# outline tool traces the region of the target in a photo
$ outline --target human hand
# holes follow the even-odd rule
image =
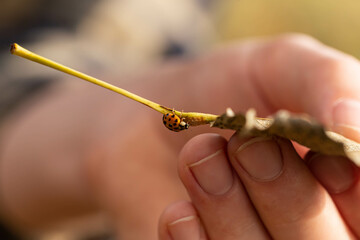
[[[178,167],[179,175],[191,198],[191,202],[183,201],[170,205],[163,214],[159,224],[160,240],[205,239],[354,239],[360,235],[360,208],[358,204],[360,197],[359,193],[360,185],[358,179],[359,169],[346,158],[325,156],[310,154],[304,160],[300,158],[289,140],[277,138],[240,138],[236,133],[228,142],[220,136],[215,134],[203,134],[192,139],[186,144],[181,153]]]
[[[6,140],[2,146],[1,191],[4,200],[2,206],[4,216],[20,228],[34,229],[76,214],[102,209],[108,212],[120,237],[127,239],[156,239],[156,220],[165,206],[177,199],[185,199],[185,194],[176,176],[175,166],[177,153],[189,138],[205,131],[217,132],[227,136],[229,131],[210,129],[204,126],[178,133],[169,132],[162,124],[161,118],[157,113],[95,86],[76,82],[78,86],[55,87],[43,98],[8,120],[3,136]],[[236,111],[245,111],[250,107],[255,108],[260,116],[266,116],[280,109],[309,113],[330,128],[356,140],[360,139],[356,125],[360,87],[356,80],[360,75],[359,63],[351,57],[331,49],[308,37],[300,35],[289,35],[272,39],[252,40],[216,51],[195,60],[164,65],[131,78],[131,84],[121,85],[137,94],[178,109],[222,114],[227,106]]]
[[[310,152],[302,159],[288,140],[277,138],[241,138],[235,134],[229,141],[215,134],[204,134],[194,138],[187,143],[181,152],[178,167],[179,175],[191,198],[191,202],[183,201],[171,205],[164,211],[159,224],[160,240],[204,239],[355,239],[360,237],[360,208],[358,204],[360,197],[359,169],[346,158],[320,155]],[[264,108],[260,108],[260,114],[266,114],[282,108],[297,112],[305,112],[314,116],[328,127],[343,134],[348,137],[359,141],[360,137],[358,127],[359,101],[360,69],[357,61],[325,47],[305,37],[279,40],[271,47],[260,48],[251,53],[249,70],[250,74],[244,74],[254,83],[244,87],[257,93],[255,99],[263,103]]]

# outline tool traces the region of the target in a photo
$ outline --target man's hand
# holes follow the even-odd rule
[[[204,134],[191,139],[182,150],[178,166],[179,175],[191,198],[191,202],[185,201],[175,203],[166,208],[160,220],[159,229],[160,240],[211,239],[355,239],[360,237],[360,195],[359,168],[347,159],[342,157],[325,156],[309,152],[304,159],[299,156],[289,140],[278,138],[241,138],[235,134],[229,141],[216,134]],[[231,83],[233,91],[227,90],[234,104],[244,107],[255,107],[261,115],[266,115],[280,109],[285,109],[295,112],[304,112],[310,114],[333,130],[360,142],[360,66],[358,61],[323,45],[308,37],[294,35],[266,41],[251,42],[228,51],[229,56],[236,51],[240,54],[232,59],[239,64],[232,76],[238,76],[230,81],[224,81],[224,85]]]

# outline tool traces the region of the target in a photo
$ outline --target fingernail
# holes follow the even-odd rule
[[[225,153],[222,148],[214,153],[196,162],[189,165],[189,167],[194,175],[197,181],[204,191],[210,194],[217,195],[221,195],[227,192],[231,187],[233,183],[233,177],[231,169]]]
[[[347,137],[360,141],[360,102],[356,100],[348,99],[340,99],[336,101],[333,107],[333,123],[332,130],[333,130]]]
[[[343,157],[327,156],[316,154],[309,160],[308,166],[315,176],[328,191],[332,193],[339,193],[343,192],[347,190],[355,183],[356,177],[355,166],[347,159]]]
[[[283,163],[280,148],[275,140],[270,138],[258,137],[251,139],[240,146],[235,153],[235,157],[244,170],[252,177],[257,180],[264,181],[268,181],[273,180],[279,176],[282,171]]]
[[[200,239],[200,229],[197,217],[193,216],[187,216],[174,221],[168,224],[168,229],[173,240],[185,240],[196,239]]]

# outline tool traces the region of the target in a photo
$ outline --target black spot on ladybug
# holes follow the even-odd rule
[[[167,122],[165,121],[162,122],[166,125]]]
[[[174,122],[177,123],[178,121],[178,119],[175,119]]]
[[[169,113],[167,113],[166,116],[169,116]]]
[[[175,118],[175,116],[176,115],[172,114],[171,118]]]
[[[172,124],[168,124],[170,125],[168,126],[172,128],[174,126]]]

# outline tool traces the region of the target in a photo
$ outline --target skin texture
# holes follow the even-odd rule
[[[232,132],[200,127],[177,133],[172,132],[165,128],[158,113],[95,86],[78,82],[62,84],[39,96],[7,119],[1,132],[2,143],[0,177],[1,215],[8,223],[24,232],[37,230],[78,215],[101,210],[108,212],[118,236],[124,239],[158,239],[163,240],[202,239],[354,239],[360,236],[360,209],[356,203],[360,197],[357,168],[346,159],[331,158],[332,164],[320,164],[329,161],[329,157],[309,153],[304,162],[288,141],[281,139],[240,139],[235,135],[229,139]],[[309,113],[330,128],[356,140],[360,140],[356,124],[360,87],[360,65],[356,59],[327,47],[307,36],[292,34],[269,39],[256,39],[225,47],[192,61],[171,63],[132,77],[128,90],[176,109],[221,114],[227,106],[236,111],[244,111],[251,107],[255,108],[260,116],[266,116],[280,109]],[[179,83],[174,91],[169,91],[169,78],[174,83]],[[178,202],[166,207],[172,202],[190,197],[191,200]],[[204,132],[212,133],[193,137]],[[157,227],[157,221],[163,210],[161,217]],[[177,155],[181,151],[178,164]]]

